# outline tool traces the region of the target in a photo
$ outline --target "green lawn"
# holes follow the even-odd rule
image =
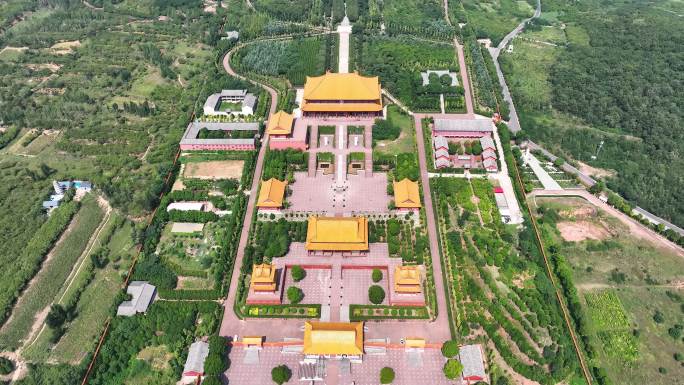
[[[222,101],[221,101],[218,108],[219,111],[241,111],[242,105],[241,103],[233,103]]]
[[[453,20],[470,24],[475,31],[478,38],[490,38],[495,46],[506,34],[512,30],[525,18],[532,16],[534,9],[528,2],[519,0],[470,0],[456,1],[452,0],[448,2],[450,11]],[[462,3],[463,8],[459,7]]]
[[[209,223],[205,225],[203,233],[199,235],[180,235],[171,233],[171,228],[174,223],[168,223],[163,231],[157,251],[162,259],[172,266],[176,266],[177,274],[181,275],[182,270],[196,272],[206,272],[210,266],[216,255],[216,251],[212,249],[214,242],[213,235],[216,224]]]
[[[409,153],[415,151],[416,147],[414,118],[406,114],[396,105],[390,105],[388,108],[388,118],[392,123],[401,127],[400,137],[395,140],[385,140],[377,142],[373,150],[383,153],[395,155],[401,153]]]

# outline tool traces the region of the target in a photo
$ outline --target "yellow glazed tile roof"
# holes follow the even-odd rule
[[[382,110],[382,105],[379,103],[308,103],[304,102],[302,110],[306,112],[378,112]]]
[[[315,355],[359,355],[363,354],[363,322],[345,323],[319,322],[305,322],[303,353]]]
[[[398,266],[395,268],[394,279],[394,286],[395,292],[404,293],[419,293],[421,289],[421,283],[420,272],[416,266]]]
[[[421,206],[419,188],[417,183],[406,178],[399,182],[394,181],[393,186],[394,186],[395,206],[398,208],[420,208]]]
[[[257,207],[270,208],[278,208],[282,207],[286,184],[286,182],[280,181],[274,178],[272,178],[267,181],[262,182],[257,203]]]
[[[378,77],[364,77],[355,72],[353,73],[331,73],[329,72],[321,76],[315,77],[307,77],[304,89],[304,100],[339,100],[380,101],[381,89]]]
[[[426,343],[424,338],[414,337],[409,337],[405,338],[405,347],[408,348],[424,348]]]
[[[368,225],[366,217],[352,217],[348,218],[324,217],[311,216],[308,220],[306,246],[307,250],[349,251],[368,250]]]
[[[294,119],[293,115],[281,110],[272,115],[271,116],[268,121],[267,130],[268,135],[287,135],[291,134]]]
[[[276,270],[274,265],[265,263],[263,264],[254,264],[251,279],[251,283],[271,283],[275,282],[275,274]]]
[[[242,338],[242,343],[246,345],[253,346],[262,346],[263,344],[263,338],[260,336],[246,336]]]

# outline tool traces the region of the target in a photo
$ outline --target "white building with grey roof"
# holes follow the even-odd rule
[[[458,356],[459,360],[463,366],[462,378],[466,384],[473,384],[481,381],[482,382],[489,383],[489,378],[486,372],[485,367],[484,357],[481,345],[476,344],[474,345],[465,345],[460,347]]]
[[[156,296],[156,287],[145,281],[131,281],[127,289],[127,293],[132,296],[132,300],[125,301],[120,304],[117,310],[117,315],[124,316],[132,316],[138,313],[145,313],[150,305],[154,300]]]
[[[494,127],[493,122],[489,119],[443,119],[439,118],[434,120],[433,131],[433,136],[443,136],[449,138],[479,138],[488,135],[494,131]]]
[[[209,343],[202,341],[196,341],[190,345],[187,358],[183,369],[181,383],[186,384],[192,384],[196,382],[198,378],[202,378],[204,375],[204,364],[209,352]]]
[[[244,116],[253,115],[257,99],[255,95],[249,93],[244,89],[239,90],[223,90],[219,93],[216,93],[209,96],[206,101],[203,108],[204,115],[209,116],[217,116],[221,115],[225,116],[232,115],[242,115]],[[227,109],[221,105],[225,103],[239,105],[239,108],[229,106]]]

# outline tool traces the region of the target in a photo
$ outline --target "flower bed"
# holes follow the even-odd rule
[[[242,312],[246,317],[253,318],[319,318],[321,311],[321,304],[308,304],[306,305],[245,305]]]
[[[410,306],[398,306],[376,305],[350,305],[350,321],[378,320],[379,319],[429,319],[426,307]]]

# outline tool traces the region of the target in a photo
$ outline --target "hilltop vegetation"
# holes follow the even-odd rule
[[[680,85],[684,80],[681,68],[681,48],[684,43],[684,26],[676,15],[666,11],[671,4],[658,1],[659,6],[611,1],[570,3],[552,0],[543,2],[542,19],[528,27],[522,36],[513,41],[513,54],[504,53],[500,58],[515,100],[522,126],[530,137],[566,158],[579,160],[595,167],[616,170],[615,176],[606,178],[608,187],[618,192],[629,201],[680,225],[684,224],[684,203],[678,196],[684,185],[680,170],[684,170],[684,161],[680,153],[684,143],[684,132],[681,115],[684,97]],[[601,141],[602,147],[596,160],[591,158],[596,155]]]

